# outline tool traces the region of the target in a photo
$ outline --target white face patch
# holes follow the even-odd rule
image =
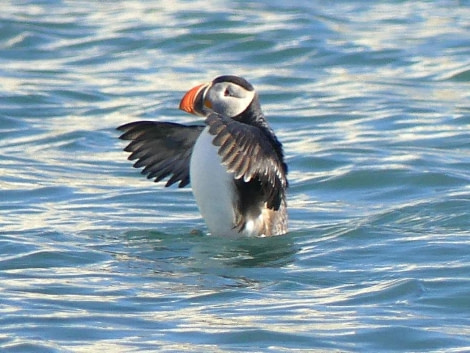
[[[219,82],[210,87],[207,92],[205,98],[210,104],[213,111],[222,115],[229,117],[233,117],[238,115],[244,111],[250,104],[254,98],[255,92],[246,90],[245,88],[231,82]]]

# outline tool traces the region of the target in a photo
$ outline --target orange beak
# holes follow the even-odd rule
[[[178,108],[189,113],[196,115],[204,115],[201,111],[203,107],[202,94],[203,90],[207,88],[209,84],[205,83],[197,86],[189,90],[183,97]]]

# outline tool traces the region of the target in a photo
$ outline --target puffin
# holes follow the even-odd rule
[[[224,75],[216,78],[210,82],[198,85],[188,91],[181,100],[179,108],[184,111],[204,118],[204,124],[186,125],[172,122],[138,121],[125,124],[118,127],[121,132],[120,139],[130,141],[123,150],[130,153],[128,160],[135,161],[132,167],[143,168],[140,173],[157,182],[167,178],[166,187],[176,184],[181,188],[191,183],[192,191],[201,214],[211,235],[231,237],[266,237],[287,234],[287,215],[286,192],[288,187],[287,170],[282,145],[269,125],[260,105],[259,97],[253,86],[244,78],[233,75]]]

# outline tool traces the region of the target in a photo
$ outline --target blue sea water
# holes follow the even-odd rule
[[[5,352],[389,352],[470,352],[470,3],[466,1],[198,1],[115,1],[3,0],[0,15],[0,351]],[[195,123],[195,118],[177,109],[180,98],[190,88],[224,73],[244,76],[257,88],[265,113],[284,146],[289,167],[289,235],[258,239],[226,239],[209,236],[189,189],[166,188],[143,178],[127,159],[115,126],[138,119]]]

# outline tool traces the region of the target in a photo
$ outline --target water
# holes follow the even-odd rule
[[[4,352],[143,352],[362,352],[413,351],[458,352],[470,350],[470,66],[470,4],[466,1],[334,1],[330,2],[238,1],[116,1],[5,1],[0,16],[0,349]],[[239,74],[249,79],[260,93],[262,105],[285,148],[290,171],[289,208],[290,234],[274,239],[219,239],[208,236],[189,189],[164,189],[140,176],[127,160],[115,126],[135,120],[152,119],[189,123],[195,118],[176,109],[185,90],[221,74]]]

